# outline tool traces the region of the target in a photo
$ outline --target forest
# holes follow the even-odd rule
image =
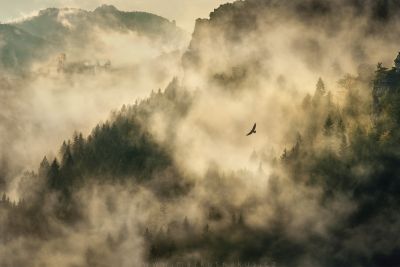
[[[378,267],[400,266],[400,210],[400,141],[400,55],[396,37],[398,19],[395,11],[400,8],[396,1],[336,1],[276,1],[246,0],[222,5],[211,13],[209,19],[198,19],[188,48],[181,55],[181,71],[171,76],[166,86],[148,91],[145,97],[128,97],[104,119],[82,129],[70,126],[68,136],[55,147],[37,148],[36,136],[16,148],[43,152],[32,167],[15,156],[8,159],[23,171],[17,178],[11,180],[4,163],[0,163],[0,232],[0,266],[158,266],[227,266],[326,267],[349,266]],[[56,74],[62,76],[42,77],[41,86],[64,85],[53,94],[65,95],[70,85],[80,87],[93,97],[86,79],[100,80],[97,86],[120,84],[129,71],[121,73],[117,61],[107,74]],[[257,121],[257,134],[246,136],[247,130]],[[28,74],[21,86],[37,81]],[[80,110],[78,102],[72,105],[77,114],[83,114],[87,109]],[[51,115],[38,112],[44,124]],[[102,12],[120,12],[106,5]],[[127,79],[132,88],[142,86]],[[373,52],[383,42],[386,46]],[[55,113],[66,107],[59,106]],[[7,138],[2,145],[7,148]]]
[[[211,165],[202,179],[202,184],[197,184],[178,168],[171,157],[169,144],[173,143],[177,133],[171,132],[166,146],[157,143],[146,128],[139,122],[149,118],[151,113],[162,112],[172,121],[183,120],[197,95],[183,90],[174,80],[164,92],[152,93],[148,98],[113,113],[108,121],[96,126],[88,137],[76,132],[71,139],[64,141],[59,150],[59,156],[53,159],[44,158],[37,170],[25,173],[23,181],[27,183],[27,192],[32,190],[31,183],[44,182],[18,203],[12,202],[5,193],[1,198],[2,226],[2,240],[5,244],[20,235],[45,239],[59,233],[58,224],[73,227],[87,220],[80,207],[85,203],[76,197],[75,192],[92,184],[128,184],[146,188],[162,203],[180,201],[190,197],[195,186],[206,187],[210,194],[216,194],[217,200],[202,203],[204,222],[192,221],[186,216],[180,218],[164,215],[162,224],[149,227],[147,222],[140,226],[148,261],[167,260],[178,263],[185,257],[193,263],[218,261],[275,264],[279,266],[296,266],[304,255],[310,253],[324,266],[344,266],[351,258],[365,266],[387,266],[400,260],[398,250],[392,246],[397,242],[399,197],[400,183],[396,180],[399,170],[399,120],[396,112],[400,107],[398,86],[400,77],[395,68],[388,69],[379,64],[374,73],[370,73],[372,80],[359,76],[347,76],[337,82],[346,89],[345,105],[339,107],[333,103],[331,92],[326,89],[323,80],[319,78],[313,95],[307,94],[296,108],[304,119],[301,132],[296,132],[294,143],[275,156],[252,154],[250,159],[260,164],[258,171],[238,170],[227,174]],[[228,199],[240,189],[231,187],[244,179],[253,179],[254,175],[264,175],[261,164],[269,164],[274,168],[269,177],[267,191],[262,199],[250,199],[238,206],[233,205]],[[247,217],[254,216],[255,209],[266,205],[274,215],[268,225],[255,227],[247,224]],[[119,248],[126,241],[123,227],[119,236],[107,236],[104,242],[111,250]],[[293,240],[290,232],[299,227],[307,227],[298,238]],[[363,254],[363,248],[348,245],[360,242],[374,254]],[[102,256],[88,252],[86,256],[88,263]],[[318,221],[313,212],[326,215],[326,221]],[[189,256],[195,251],[200,251],[203,258],[197,259]],[[51,218],[45,208],[47,202],[51,202]],[[111,215],[115,204],[108,203]],[[386,243],[386,251],[381,250],[381,242]],[[309,205],[317,211],[311,211],[303,205]]]

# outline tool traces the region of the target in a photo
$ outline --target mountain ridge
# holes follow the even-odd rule
[[[37,15],[25,19],[2,24],[4,29],[7,25],[30,36],[31,39],[41,40],[41,44],[31,48],[30,45],[37,42],[24,42],[23,37],[18,43],[25,48],[15,50],[14,53],[17,60],[12,64],[6,61],[2,64],[5,69],[28,68],[37,53],[41,53],[47,51],[58,51],[62,53],[66,46],[70,46],[81,47],[92,41],[94,33],[97,29],[105,31],[125,34],[131,32],[149,39],[166,44],[173,44],[184,39],[186,34],[183,30],[176,26],[175,22],[151,13],[135,11],[120,11],[115,6],[103,5],[91,11],[75,8],[48,8],[39,11]],[[5,45],[17,37],[9,31],[3,31],[1,38]],[[33,51],[30,56],[22,52],[24,50]],[[0,57],[5,55],[6,51],[0,51]],[[54,57],[55,53],[50,53],[50,56]]]

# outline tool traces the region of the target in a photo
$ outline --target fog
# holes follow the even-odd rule
[[[19,0],[1,4],[2,8],[0,12],[0,21],[7,21],[36,14],[38,10],[50,7],[74,7],[89,10],[93,9],[103,4],[115,5],[119,9],[127,11],[145,11],[160,15],[172,20],[176,20],[177,24],[188,32],[192,32],[193,30],[195,19],[199,17],[208,17],[209,12],[220,5],[228,1],[216,0],[196,0],[192,1],[176,0],[172,0],[167,3],[161,0],[149,0],[145,1],[139,0],[132,1],[120,0],[105,1],[101,0],[89,0],[85,1],[67,0],[44,0],[36,1]]]
[[[179,61],[185,44],[185,39],[164,44],[160,41],[156,42],[133,32],[123,33],[112,33],[95,28],[89,40],[83,47],[69,45],[58,53],[50,53],[46,60],[36,62],[30,67],[30,71],[23,77],[3,71],[2,78],[2,99],[3,119],[0,127],[2,135],[1,141],[3,148],[1,153],[5,167],[11,171],[4,179],[10,181],[22,171],[36,169],[44,155],[53,156],[58,155],[58,148],[64,139],[68,139],[74,131],[79,131],[87,135],[98,122],[106,120],[112,111],[120,109],[124,104],[134,103],[138,99],[146,98],[149,93],[165,87],[174,76],[180,73]],[[90,70],[83,73],[74,70],[77,64],[86,64],[90,66],[102,65],[108,61],[112,63],[109,70],[98,69],[95,73]],[[58,72],[59,58],[60,53],[66,55],[65,68],[72,68],[72,72]]]
[[[369,151],[363,151],[369,133],[377,131],[371,118],[372,94],[371,82],[378,61],[390,68],[398,49],[398,4],[389,1],[382,13],[373,1],[330,1],[267,1],[247,0],[220,7],[206,19],[198,19],[191,41],[185,39],[165,45],[132,33],[109,33],[95,28],[91,42],[83,48],[71,44],[67,49],[65,63],[82,61],[111,61],[111,68],[94,74],[58,72],[57,56],[33,64],[27,77],[4,76],[0,131],[4,166],[8,166],[4,187],[13,200],[26,199],[44,206],[39,210],[49,228],[43,233],[10,236],[0,247],[0,264],[28,266],[30,259],[33,266],[140,266],[146,263],[211,262],[219,261],[229,263],[244,261],[271,266],[339,266],[344,263],[354,266],[378,266],[373,255],[395,251],[398,245],[391,235],[398,230],[398,214],[391,206],[362,223],[356,224],[364,214],[364,193],[375,196],[368,184],[377,174],[367,165],[384,166],[388,163]],[[127,175],[129,179],[122,181],[108,173],[82,172],[83,183],[58,190],[46,188],[46,178],[36,175],[27,183],[23,171],[36,169],[45,154],[51,160],[57,156],[66,174],[66,159],[58,150],[63,140],[70,139],[74,131],[81,131],[94,152],[102,144],[92,129],[100,122],[108,119],[102,138],[107,139],[108,130],[135,148],[145,146],[144,155],[151,155],[149,151],[165,152],[167,167],[140,177],[140,172]],[[131,124],[139,123],[139,130],[114,133],[125,119]],[[351,76],[358,83],[347,91],[339,80]],[[174,5],[156,6],[168,15]],[[155,156],[141,165],[143,169],[158,161]],[[392,138],[389,129],[375,139]],[[256,122],[257,134],[245,136]],[[191,15],[190,3],[180,6]],[[123,161],[117,151],[109,151],[116,153],[116,165]],[[6,224],[7,215],[0,214],[0,223]],[[384,202],[378,202],[373,210],[381,210]],[[156,2],[149,1],[147,6],[151,12]],[[103,169],[95,160],[95,170]],[[374,238],[368,238],[369,231],[374,231]],[[80,167],[88,162],[76,160]],[[356,100],[349,97],[356,91]]]

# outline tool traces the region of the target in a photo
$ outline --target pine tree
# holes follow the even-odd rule
[[[48,174],[48,184],[50,188],[54,189],[58,189],[60,185],[60,167],[58,162],[57,159],[54,159],[50,167]]]
[[[66,147],[65,151],[62,158],[62,167],[65,168],[70,168],[72,166],[73,162],[72,154],[71,151],[71,147],[69,143]]]
[[[331,116],[332,115],[328,115],[327,119],[325,120],[324,127],[324,132],[326,135],[330,135],[332,132],[332,131],[334,124],[333,120]]]
[[[283,161],[287,159],[288,155],[287,153],[287,149],[285,148],[282,155],[281,156],[281,160]]]
[[[314,105],[319,105],[321,102],[322,97],[325,95],[326,91],[324,83],[320,77],[316,85],[316,89],[313,97],[313,101]]]
[[[48,174],[50,167],[50,165],[48,161],[46,156],[45,156],[40,164],[39,168],[38,173],[40,177],[46,177]]]
[[[340,115],[337,121],[337,130],[339,134],[343,134],[344,133],[346,129],[345,125],[341,116]]]
[[[299,155],[301,143],[302,143],[302,138],[300,134],[298,133],[296,138],[296,142],[292,149],[291,153],[291,157],[297,157]]]
[[[59,152],[59,153],[62,157],[65,153],[67,146],[67,144],[65,140],[64,140]]]
[[[259,163],[258,172],[259,174],[263,174],[264,173],[262,165],[262,164],[261,160]]]
[[[322,96],[325,95],[325,91],[326,92],[324,83],[320,77],[319,79],[316,86],[316,93],[317,93]]]
[[[69,142],[62,158],[62,162],[60,170],[61,170],[61,183],[62,181],[61,187],[65,188],[69,186],[73,183],[73,179],[75,178],[74,166],[74,162],[73,157],[71,151],[71,146]]]
[[[82,133],[79,133],[79,135],[76,131],[74,134],[72,146],[72,155],[76,158],[80,158],[83,156],[83,152],[85,143]]]

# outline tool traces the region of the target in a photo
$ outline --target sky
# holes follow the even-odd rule
[[[4,22],[26,16],[33,15],[39,10],[50,7],[75,7],[88,10],[92,10],[103,4],[108,4],[116,6],[118,9],[126,11],[144,11],[156,14],[167,18],[171,20],[176,20],[177,25],[189,32],[193,32],[194,23],[196,18],[203,18],[208,17],[209,13],[222,4],[226,2],[232,2],[232,0],[0,0],[0,21]]]

